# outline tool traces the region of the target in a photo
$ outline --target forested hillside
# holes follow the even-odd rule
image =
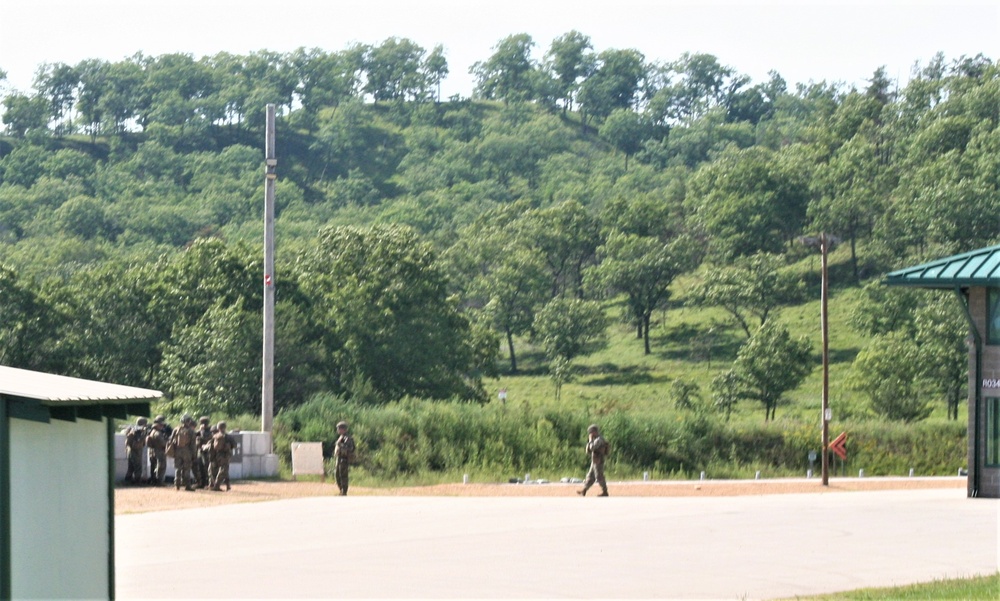
[[[817,367],[815,349],[773,316],[816,297],[815,251],[796,240],[823,232],[843,240],[835,287],[854,290],[860,309],[850,320],[864,348],[838,357],[875,414],[903,421],[922,420],[934,405],[964,399],[964,330],[953,299],[865,287],[892,268],[1000,242],[1000,68],[993,57],[937,57],[901,85],[877,69],[863,90],[828,81],[790,85],[778,74],[756,83],[704,53],[665,60],[628,49],[595,49],[586,35],[572,31],[541,48],[526,35],[511,35],[471,68],[478,82],[473,98],[438,98],[437,88],[449,69],[442,47],[428,51],[403,38],[332,52],[316,49],[202,57],[179,54],[40,66],[34,90],[4,95],[0,142],[0,363],[162,389],[169,399],[165,410],[241,414],[259,407],[264,111],[268,102],[278,106],[276,405],[287,409],[322,391],[368,406],[409,398],[487,401],[489,377],[522,373],[522,349],[531,348],[533,374],[549,377],[557,393],[582,370],[581,359],[604,347],[622,319],[644,356],[655,355],[674,311],[702,311],[705,327],[689,332],[690,362],[702,362],[709,329],[734,342],[707,382],[672,377],[661,394],[685,408],[700,394],[724,414],[743,401],[760,402],[767,415]],[[913,384],[910,391],[877,386],[893,378]]]

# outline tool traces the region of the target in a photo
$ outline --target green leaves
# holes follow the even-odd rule
[[[343,227],[326,229],[321,234],[318,248],[302,259],[300,284],[304,292],[313,299],[328,350],[336,365],[338,387],[349,394],[370,391],[361,401],[383,402],[409,395],[437,398],[456,396],[475,398],[479,393],[479,384],[472,374],[480,369],[469,324],[447,295],[444,278],[430,247],[419,239],[412,230],[397,226],[377,226],[370,228]]]
[[[921,357],[916,342],[901,332],[894,332],[876,337],[856,358],[849,381],[851,387],[867,396],[875,413],[888,419],[912,422],[926,418],[931,413],[931,407],[921,393],[919,385]]]
[[[719,404],[729,407],[737,399],[749,399],[761,402],[765,409],[765,421],[774,419],[776,407],[784,394],[798,386],[813,369],[810,345],[805,339],[792,339],[786,328],[768,321],[758,328],[740,350],[731,370],[712,384]]]

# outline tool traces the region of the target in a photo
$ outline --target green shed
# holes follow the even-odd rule
[[[130,415],[149,416],[150,402],[162,397],[158,391],[86,380],[0,366],[0,599],[23,598],[67,599],[114,598],[114,499],[113,418],[125,419]]]
[[[945,258],[889,273],[884,281],[885,285],[951,290],[960,302],[969,325],[972,341],[969,347],[968,497],[1000,498],[1000,244]]]

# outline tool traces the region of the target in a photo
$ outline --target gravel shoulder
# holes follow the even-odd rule
[[[966,489],[966,477],[872,478],[831,478],[828,486],[823,486],[820,479],[732,480],[609,482],[609,494],[618,497],[704,497],[782,494],[836,494],[860,491],[924,489]],[[229,492],[217,492],[209,490],[177,491],[173,486],[155,487],[119,486],[115,491],[115,514],[126,514],[212,506],[236,503],[261,502],[303,497],[334,496],[339,493],[333,481],[236,481]],[[351,496],[547,497],[573,497],[580,484],[549,483],[543,484],[458,483],[416,487],[388,488],[351,487]]]

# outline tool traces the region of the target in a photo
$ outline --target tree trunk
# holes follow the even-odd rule
[[[512,333],[509,329],[506,333],[510,359],[511,367],[511,372],[516,374],[518,370],[517,366]]]
[[[649,331],[650,331],[650,322],[651,318],[649,314],[643,316],[643,321],[642,325],[644,344],[644,355],[651,355]]]

